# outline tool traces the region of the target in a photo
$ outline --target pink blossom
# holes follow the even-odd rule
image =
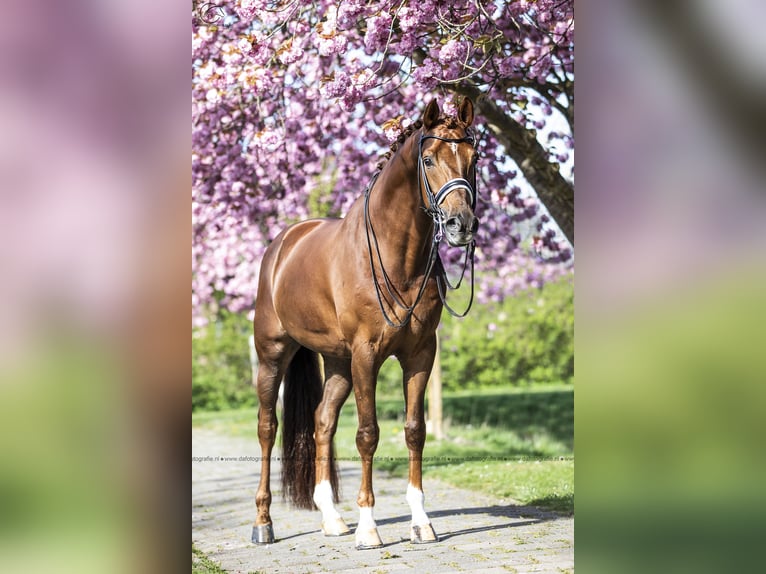
[[[427,58],[421,66],[417,67],[413,75],[415,82],[421,86],[423,90],[428,91],[436,87],[442,70],[438,63],[432,59]]]
[[[288,222],[314,216],[317,202],[325,214],[344,215],[362,192],[382,152],[399,133],[399,127],[383,124],[390,118],[401,117],[401,127],[419,118],[426,101],[437,96],[444,113],[454,114],[453,85],[442,83],[469,75],[509,120],[518,122],[522,129],[539,129],[539,142],[550,160],[569,164],[574,145],[571,132],[551,123],[562,114],[553,114],[552,103],[572,105],[566,90],[549,82],[562,74],[573,81],[573,8],[571,0],[508,1],[497,9],[485,1],[490,20],[478,13],[477,0],[423,0],[416,3],[319,0],[307,12],[297,3],[275,3],[270,0],[217,0],[226,14],[238,13],[240,19],[215,27],[202,24],[193,13],[192,62],[192,137],[193,305],[197,324],[204,322],[205,309],[217,304],[236,311],[252,308],[260,261],[265,247]],[[480,140],[478,217],[481,221],[476,253],[478,300],[494,301],[572,271],[573,252],[546,215],[524,175],[524,169],[513,162],[484,118],[478,112],[475,121]],[[510,52],[492,51],[477,38],[499,35],[514,47]],[[460,252],[444,251],[444,264],[451,265],[460,259]],[[500,87],[507,77],[515,80],[513,88]],[[413,58],[417,49],[422,49],[426,59]],[[448,22],[452,27],[436,25],[438,18]],[[488,56],[490,64],[476,72]],[[324,191],[316,197],[318,183]]]
[[[237,46],[241,52],[246,55],[252,56],[254,53],[252,42],[246,38],[240,38],[237,44]]]
[[[399,25],[402,31],[406,34],[414,30],[419,25],[418,9],[414,7],[406,7],[406,6],[399,11]]]
[[[365,0],[345,0],[339,3],[337,14],[337,25],[340,30],[347,30],[354,27],[358,17],[365,7]]]
[[[406,33],[401,36],[398,42],[398,47],[401,52],[406,53],[411,53],[419,45],[416,34],[410,33]]]
[[[345,95],[346,91],[351,84],[351,79],[347,73],[343,71],[340,71],[335,75],[334,79],[323,86],[322,90],[324,97],[341,97]]]
[[[372,17],[368,20],[366,33],[364,39],[364,44],[369,53],[375,50],[384,48],[389,38],[392,19],[390,15],[386,14]]]
[[[463,61],[466,57],[468,50],[467,44],[463,41],[451,39],[440,49],[438,58],[440,62],[445,65],[456,61]]]
[[[244,20],[249,21],[254,19],[259,10],[263,8],[264,4],[263,0],[240,0],[235,5],[235,12]]]
[[[245,184],[239,181],[233,183],[231,189],[231,194],[230,192],[231,197],[238,197],[241,195],[245,188]]]
[[[287,46],[277,52],[280,62],[287,65],[297,62],[303,55],[303,50],[299,43],[290,41]]]
[[[318,41],[318,51],[321,56],[333,56],[343,54],[346,50],[348,42],[347,37],[341,33],[330,38],[320,38]]]

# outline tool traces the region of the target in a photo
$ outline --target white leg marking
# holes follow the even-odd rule
[[[358,531],[363,531],[372,530],[376,528],[376,524],[373,515],[373,507],[359,507],[359,522],[357,528]]]
[[[340,514],[336,510],[333,503],[332,487],[328,480],[324,480],[315,486],[315,491],[313,497],[314,502],[322,513],[324,522],[328,522],[340,518]]]
[[[315,486],[315,491],[313,497],[314,502],[322,513],[322,531],[327,536],[339,536],[348,533],[350,530],[334,507],[332,489],[330,482],[325,479]]]
[[[378,548],[382,545],[373,516],[373,507],[359,507],[359,522],[356,529],[355,540],[356,547],[359,549],[372,548]]]
[[[424,496],[423,492],[415,487],[411,484],[408,484],[406,496],[406,499],[410,507],[412,515],[412,525],[417,526],[424,526],[430,524],[430,521],[424,509]]]

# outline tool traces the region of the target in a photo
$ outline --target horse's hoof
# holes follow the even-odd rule
[[[415,525],[411,526],[410,538],[412,543],[419,544],[438,542],[438,537],[433,529],[432,525],[430,524],[419,526]]]
[[[343,520],[342,518],[337,518],[326,522],[322,522],[322,531],[325,536],[341,536],[350,533],[350,529]]]
[[[375,549],[384,546],[379,536],[377,529],[374,529],[362,532],[357,531],[355,545],[357,550]]]
[[[273,527],[271,523],[267,524],[261,525],[253,525],[251,542],[258,544],[271,544],[275,542]]]

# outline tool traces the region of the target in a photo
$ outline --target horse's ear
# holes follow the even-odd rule
[[[438,120],[440,114],[440,110],[437,102],[435,98],[430,101],[425,110],[423,116],[423,124],[426,130],[429,130],[434,127]]]
[[[463,123],[467,127],[471,125],[473,121],[474,117],[474,113],[473,104],[470,98],[466,97],[462,99],[458,112],[458,117],[459,121]]]

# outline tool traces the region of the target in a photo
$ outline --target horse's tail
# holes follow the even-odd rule
[[[314,421],[315,411],[321,400],[323,389],[317,353],[301,346],[287,368],[284,379],[283,417],[282,432],[282,478],[283,496],[291,501],[297,508],[314,509],[313,494],[315,483],[315,467],[316,445],[314,437],[315,426]],[[338,474],[333,449],[331,449],[331,484],[335,501],[338,502]]]

